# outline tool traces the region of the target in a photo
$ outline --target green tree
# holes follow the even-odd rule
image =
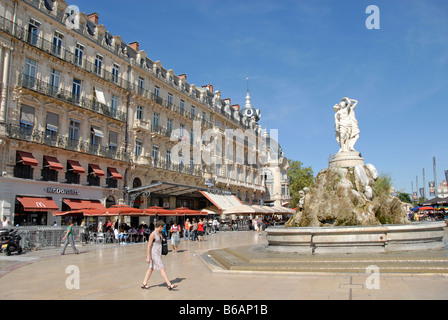
[[[313,171],[311,167],[302,167],[303,163],[299,161],[291,160],[290,158],[289,163],[288,176],[290,180],[290,192],[292,199],[291,198],[290,208],[295,208],[298,204],[300,199],[299,195],[299,191],[300,191],[305,187],[311,188],[314,182],[314,178]]]
[[[397,192],[397,197],[403,202],[408,203],[412,203],[411,196],[409,193],[399,192]]]

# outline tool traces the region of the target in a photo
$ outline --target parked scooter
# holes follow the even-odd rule
[[[7,229],[1,229],[0,232],[0,247],[3,253],[4,252],[8,257],[12,252],[16,251],[20,254],[23,250],[20,245],[21,236],[19,235],[18,234],[18,229],[14,230],[14,229],[9,230]]]

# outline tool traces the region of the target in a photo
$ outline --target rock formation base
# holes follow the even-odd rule
[[[305,196],[302,208],[298,208],[296,214],[287,222],[286,227],[311,227],[334,226],[359,226],[389,224],[408,224],[407,214],[401,205],[401,201],[392,195],[388,187],[385,191],[380,182],[376,168],[370,164],[365,165],[359,164],[351,168],[333,167],[323,170],[317,175],[314,185]]]

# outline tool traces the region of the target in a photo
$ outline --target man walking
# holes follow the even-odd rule
[[[70,243],[71,246],[75,254],[79,254],[79,250],[75,247],[75,243],[73,233],[73,224],[72,220],[69,220],[69,225],[67,228],[66,234],[65,235],[62,240],[65,241],[64,246],[62,250],[61,255],[65,255],[65,251],[69,243]]]

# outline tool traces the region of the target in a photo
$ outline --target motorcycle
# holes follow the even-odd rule
[[[18,230],[10,229],[12,230],[2,229],[0,231],[0,247],[3,253],[4,252],[7,256],[11,255],[12,252],[16,251],[20,254],[23,250],[20,245],[21,236],[19,235],[18,234]]]

